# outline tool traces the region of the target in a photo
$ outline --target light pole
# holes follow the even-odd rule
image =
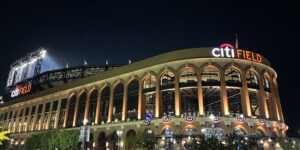
[[[120,150],[121,146],[120,141],[120,136],[122,135],[123,131],[119,130],[116,131],[118,132],[116,132],[118,136],[118,149]]]
[[[85,140],[86,128],[87,122],[88,124],[88,119],[85,119],[81,122],[83,122],[83,134],[82,147],[83,150],[85,149]]]

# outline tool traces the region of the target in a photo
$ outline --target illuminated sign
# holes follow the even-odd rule
[[[11,97],[14,97],[25,94],[31,91],[31,89],[32,85],[30,84],[22,87],[18,86],[11,92]]]
[[[256,62],[262,62],[262,58],[261,55],[247,50],[235,49],[233,45],[225,43],[225,44],[220,45],[220,47],[218,48],[213,48],[212,50],[212,54],[214,57],[229,58],[235,58],[248,60]]]

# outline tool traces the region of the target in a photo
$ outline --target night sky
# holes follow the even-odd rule
[[[139,60],[169,51],[186,48],[219,46],[223,42],[235,43],[235,33],[238,33],[240,48],[260,53],[270,60],[273,68],[277,71],[280,97],[286,122],[290,128],[288,134],[292,136],[299,136],[300,125],[299,92],[300,78],[297,72],[299,56],[299,31],[296,21],[300,18],[296,11],[296,5],[285,1],[281,3],[275,3],[271,1],[259,2],[239,2],[229,1],[222,3],[214,1],[206,2],[191,1],[186,3],[170,1],[163,1],[159,2],[147,1],[148,3],[137,1],[114,1],[110,3],[94,2],[81,3],[69,2],[64,3],[53,0],[49,2],[43,1],[43,3],[31,2],[21,3],[14,1],[0,2],[0,44],[1,56],[0,71],[0,95],[3,95],[10,65],[15,60],[40,47],[46,48],[53,64],[46,64],[52,69],[64,67],[67,62],[71,66],[83,64],[83,60],[87,60],[88,64],[104,64],[107,58],[110,64],[127,64],[129,57],[133,62]]]

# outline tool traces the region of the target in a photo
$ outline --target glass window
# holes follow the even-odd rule
[[[65,127],[72,127],[73,123],[73,121],[75,110],[76,100],[76,96],[74,95],[70,98],[69,102],[70,100],[69,107],[67,122],[67,126]]]
[[[127,120],[135,120],[137,119],[138,103],[138,94],[139,84],[138,80],[135,79],[131,81],[128,86],[128,92],[127,109]]]
[[[110,93],[110,89],[109,87],[105,87],[102,91],[101,96],[100,113],[99,118],[100,116],[99,120],[99,124],[100,123],[102,124],[107,122],[107,120],[109,109]]]
[[[86,102],[87,95],[85,92],[81,94],[79,98],[78,112],[77,116],[78,115],[77,117],[76,124],[77,127],[81,125],[83,125],[84,116],[85,112]]]
[[[220,74],[218,70],[214,67],[205,67],[203,71],[201,73],[202,86],[211,86],[220,85]]]
[[[225,77],[226,85],[229,86],[242,86],[241,83],[241,77],[238,71],[232,67],[230,67],[226,69],[225,72]]]
[[[88,120],[93,124],[95,121],[96,111],[97,101],[98,95],[98,91],[96,90],[95,89],[92,93],[91,91],[89,109]]]
[[[259,84],[257,76],[255,75],[253,71],[249,70],[246,72],[246,79],[248,87],[249,88],[254,88],[258,89],[259,87],[258,86]]]
[[[114,94],[113,109],[113,121],[120,121],[122,118],[123,102],[124,87],[122,83],[118,84],[115,88]]]
[[[171,71],[167,71],[163,73],[161,77],[161,89],[175,88],[174,87],[175,81],[175,77],[174,73],[170,72]]]

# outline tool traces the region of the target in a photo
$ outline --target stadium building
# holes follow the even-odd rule
[[[154,133],[157,138],[156,148],[184,148],[193,135],[203,134],[207,136],[215,136],[220,139],[230,134],[235,134],[247,137],[267,137],[271,138],[284,137],[288,128],[284,122],[278,90],[277,74],[267,59],[261,55],[251,51],[238,49],[229,44],[223,44],[219,47],[195,48],[173,51],[125,65],[81,66],[49,71],[41,73],[39,71],[44,51],[38,51],[15,62],[11,67],[6,89],[7,93],[4,97],[4,103],[0,104],[0,121],[3,125],[5,130],[11,131],[12,145],[16,148],[22,148],[28,137],[35,133],[47,130],[56,130],[60,129],[77,130],[85,123],[89,126],[90,138],[90,146],[96,149],[115,148],[119,146],[126,150],[128,146],[125,136],[134,135],[139,131],[144,132]],[[29,64],[35,64],[33,76],[29,77],[27,72],[31,68]],[[268,150],[268,140],[263,146]]]

